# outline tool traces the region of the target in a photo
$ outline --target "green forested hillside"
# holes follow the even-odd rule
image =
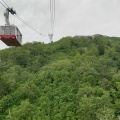
[[[63,38],[57,42],[49,44],[35,43],[28,43],[20,47],[11,48],[0,51],[0,120],[119,120],[120,114],[120,38],[99,36],[94,38],[90,37],[67,37]]]

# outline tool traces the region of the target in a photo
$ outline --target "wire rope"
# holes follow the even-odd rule
[[[2,0],[4,4],[8,7],[9,7],[5,1],[3,0]]]
[[[4,8],[5,6],[6,10],[8,8],[1,2],[0,2]]]
[[[54,27],[55,15],[55,0],[50,0],[50,8],[51,20],[51,31],[53,35],[54,32]]]
[[[55,17],[55,8],[56,10],[55,6],[56,8],[55,4],[55,0],[50,0],[50,8],[51,22],[51,33],[49,35],[51,41],[52,41],[53,33],[54,35],[54,31]]]
[[[36,29],[31,26],[27,23],[23,19],[18,16],[18,14],[14,14],[15,17],[17,18],[18,20],[20,20],[21,22],[24,23],[26,26],[33,30],[35,32],[38,34],[43,36],[46,36],[46,35],[42,34],[36,30]],[[3,3],[2,2],[0,2],[7,9],[7,7],[9,8],[8,4],[4,0],[2,0],[3,1]],[[5,3],[3,4],[3,3]],[[6,4],[4,5],[4,4]],[[5,5],[7,5],[5,6]],[[6,6],[7,6],[7,7]]]
[[[39,34],[40,35],[45,36],[47,35],[42,34],[30,25],[27,23],[26,24],[26,20],[25,22],[20,16],[19,18],[18,14],[14,15],[14,16],[23,23],[28,27],[34,31],[35,32]]]

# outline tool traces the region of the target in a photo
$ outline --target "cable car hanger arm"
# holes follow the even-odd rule
[[[13,10],[13,8],[6,8],[4,15],[5,19],[6,25],[10,25],[9,18],[9,12],[13,15],[17,13],[15,12],[17,11]]]

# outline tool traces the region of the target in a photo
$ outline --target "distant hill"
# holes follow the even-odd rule
[[[99,35],[86,37],[85,36],[65,37],[58,41],[50,44],[38,43],[37,42],[24,44],[22,47],[15,47],[7,49],[0,50],[0,120],[60,120],[119,120],[120,114],[120,38],[116,37],[111,37]]]

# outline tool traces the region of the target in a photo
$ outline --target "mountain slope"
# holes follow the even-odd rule
[[[118,116],[120,115],[120,42],[120,38],[112,37],[99,36],[91,37],[77,36],[75,37],[67,37],[63,38],[57,42],[49,44],[35,43],[27,43],[21,47],[5,49],[0,51],[0,120],[10,119],[11,120],[58,120],[99,120],[103,119],[112,120],[118,120]]]

